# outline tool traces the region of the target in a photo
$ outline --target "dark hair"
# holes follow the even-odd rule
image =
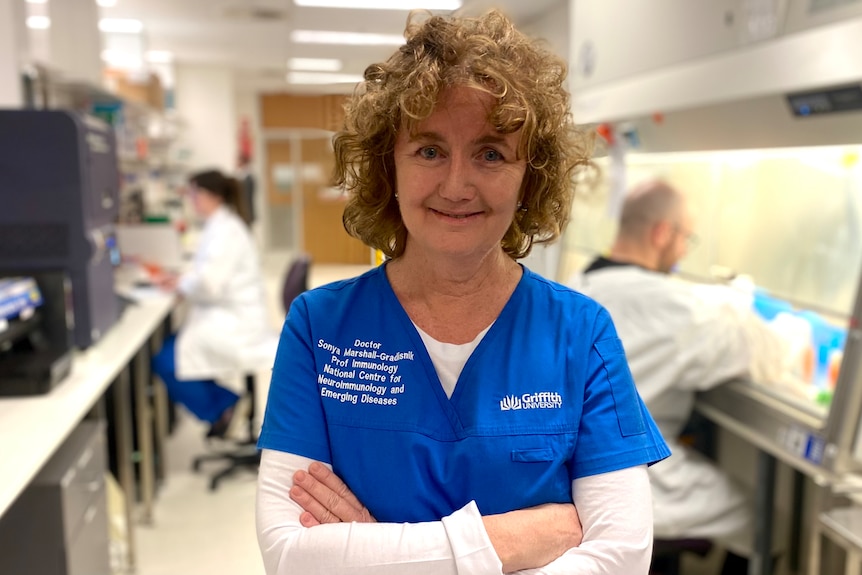
[[[246,203],[242,201],[241,195],[242,191],[242,184],[234,178],[225,175],[221,172],[217,170],[207,170],[192,175],[189,179],[195,186],[220,199],[234,210],[247,225],[250,225],[250,214],[247,213]]]
[[[407,233],[394,197],[396,184],[393,153],[398,131],[411,128],[433,112],[442,90],[454,86],[468,86],[491,94],[496,100],[488,119],[502,133],[521,131],[519,155],[526,159],[522,204],[500,245],[513,259],[527,256],[534,243],[551,242],[560,236],[569,218],[574,192],[574,175],[577,168],[591,166],[592,138],[575,127],[569,109],[569,95],[565,87],[566,63],[517,30],[502,13],[492,10],[478,18],[432,16],[418,24],[414,13],[408,20],[405,44],[385,62],[370,65],[345,109],[345,127],[333,139],[335,159],[334,183],[350,193],[342,219],[348,233],[393,258],[403,254]]]

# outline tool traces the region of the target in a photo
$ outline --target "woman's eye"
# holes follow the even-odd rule
[[[433,159],[437,158],[439,154],[438,150],[434,147],[428,146],[429,147],[424,147],[420,149],[419,153],[423,158],[428,159]]]
[[[490,149],[483,152],[482,156],[485,161],[495,162],[502,160],[501,154],[495,150]]]

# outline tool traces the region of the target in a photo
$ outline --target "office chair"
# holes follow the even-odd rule
[[[712,541],[701,539],[686,539],[672,540],[654,539],[652,563],[649,571],[650,575],[681,575],[681,561],[683,553],[692,553],[701,557],[707,557],[713,546]]]
[[[237,450],[206,454],[196,457],[193,461],[193,470],[197,472],[205,461],[229,460],[228,465],[212,475],[211,474],[209,487],[211,491],[215,491],[220,481],[242,468],[257,469],[260,461],[260,452],[256,449],[257,435],[254,426],[256,411],[255,401],[256,379],[255,374],[245,374],[245,393],[250,399],[250,407],[247,419],[248,433],[248,439],[237,443]]]
[[[287,313],[293,300],[308,289],[308,281],[311,259],[308,254],[299,254],[290,265],[284,280],[282,290],[282,303],[285,314]]]
[[[229,464],[211,476],[209,487],[211,491],[215,491],[220,481],[241,469],[250,469],[256,471],[260,463],[260,452],[257,448],[257,432],[255,427],[256,405],[256,379],[254,374],[245,374],[245,388],[247,396],[251,399],[247,423],[248,429],[248,439],[239,443],[237,449],[230,451],[208,454],[196,457],[193,462],[193,471],[198,471],[202,463],[210,461],[227,460]],[[308,289],[308,279],[311,260],[307,254],[301,254],[293,260],[289,266],[282,285],[282,306],[286,314],[295,298]]]

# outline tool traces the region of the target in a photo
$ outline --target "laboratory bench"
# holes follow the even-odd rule
[[[84,420],[108,420],[112,425],[112,440],[119,484],[124,494],[128,542],[128,562],[134,567],[134,523],[151,521],[158,469],[156,453],[165,442],[167,402],[162,385],[154,385],[149,364],[152,351],[168,329],[175,302],[174,296],[151,290],[146,295],[128,301],[117,322],[91,347],[73,352],[71,373],[47,394],[0,398],[0,520],[26,490],[68,438],[73,437]],[[110,405],[113,413],[105,413],[105,405]],[[162,450],[158,456],[164,464]]]
[[[20,505],[29,506],[34,490],[44,489],[62,502],[62,524],[66,547],[79,540],[66,529],[78,520],[103,521],[106,510],[73,504],[105,490],[104,484],[94,479],[83,481],[80,492],[68,474],[91,477],[96,467],[109,468],[120,484],[125,505],[128,567],[134,568],[134,523],[151,520],[161,454],[156,454],[164,441],[167,400],[162,386],[153,379],[149,361],[171,321],[176,298],[155,289],[131,292],[136,269],[125,269],[116,227],[121,204],[117,136],[114,127],[90,114],[66,109],[0,109],[0,141],[7,184],[1,192],[4,207],[0,214],[0,463],[0,523],[3,529],[28,528],[24,520],[47,521],[40,513],[21,513]],[[79,560],[75,553],[96,547],[96,536],[85,538],[55,573],[102,572],[96,565]],[[95,421],[105,424],[105,429],[91,432],[105,440],[97,446],[79,435]],[[41,566],[14,570],[42,574]],[[86,453],[105,452],[104,461]]]
[[[836,505],[835,501],[847,495],[862,493],[862,476],[858,471],[855,438],[862,387],[855,383],[856,371],[853,353],[844,363],[846,378],[852,381],[838,387],[830,405],[822,406],[763,385],[745,381],[732,381],[699,394],[695,408],[700,414],[757,449],[758,455],[754,495],[755,509],[755,548],[760,561],[756,573],[771,574],[773,570],[771,551],[776,490],[776,464],[782,463],[794,471],[790,498],[790,537],[787,556],[792,573],[821,574],[821,537],[825,537],[846,551],[846,575],[859,575],[862,562],[862,507]],[[816,492],[811,498],[814,502],[814,520],[809,526],[807,567],[803,568],[801,553],[806,479],[811,481]],[[859,337],[851,333],[851,341]]]

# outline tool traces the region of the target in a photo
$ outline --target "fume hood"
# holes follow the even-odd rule
[[[595,2],[575,0],[572,12],[571,79],[574,118],[580,124],[609,123],[636,151],[648,152],[859,144],[862,136],[862,0],[720,0],[693,3],[686,0],[654,0],[648,3],[633,3],[622,0]]]
[[[681,263],[681,270],[690,280],[715,283],[714,268],[750,276],[758,289],[785,304],[787,314],[810,321],[811,330],[840,335],[841,343],[832,349],[817,337],[800,337],[804,368],[779,381],[737,380],[700,395],[696,407],[705,416],[758,450],[756,488],[758,573],[771,573],[770,541],[776,460],[799,472],[794,481],[793,532],[801,537],[802,474],[833,491],[859,490],[862,473],[862,181],[862,0],[650,0],[572,0],[570,79],[574,120],[608,139],[607,158],[597,159],[602,175],[594,189],[576,195],[571,221],[563,238],[558,276],[561,281],[612,245],[622,194],[631,184],[659,176],[685,192],[696,215],[699,244]],[[819,538],[817,529],[811,532],[812,550]],[[789,563],[800,561],[796,544]],[[813,550],[810,559],[816,565],[820,554]]]
[[[862,151],[862,0],[714,0],[694,3],[687,0],[653,0],[645,4],[624,0],[574,0],[571,85],[575,120],[583,124],[609,124],[622,152],[599,161],[604,176],[597,189],[576,198],[571,223],[563,239],[558,278],[563,280],[593,255],[609,248],[616,227],[614,209],[625,186],[650,177],[663,177],[686,192],[696,212],[701,243],[681,264],[692,280],[715,281],[709,270],[719,267],[750,275],[759,286],[790,301],[798,313],[824,314],[832,324],[847,329],[847,339],[833,400],[818,404],[814,398],[800,400],[769,385],[729,386],[706,393],[712,417],[796,468],[829,483],[849,472],[862,472],[862,438],[856,425],[862,413],[862,331]]]

